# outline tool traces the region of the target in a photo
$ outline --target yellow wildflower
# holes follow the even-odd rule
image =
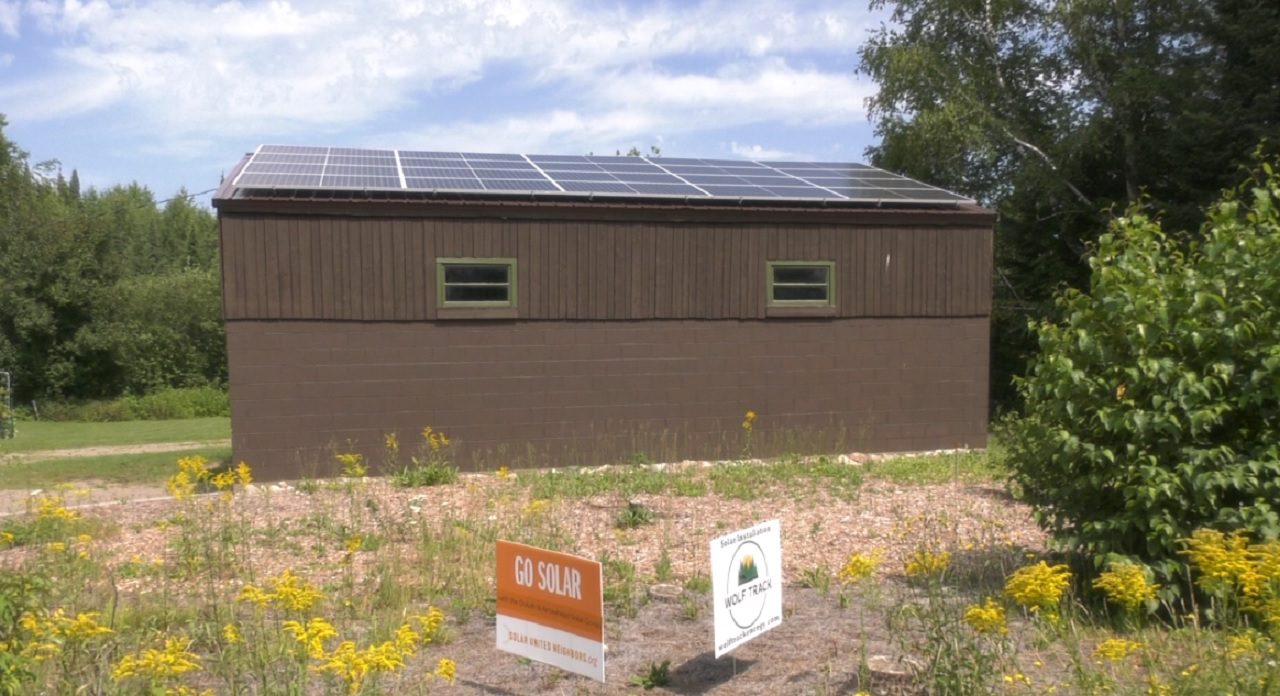
[[[1052,620],[1057,618],[1059,605],[1072,577],[1066,565],[1049,566],[1043,560],[1036,564],[1018,569],[1007,579],[1004,591],[1005,595],[1024,608],[1034,613],[1042,613]]]
[[[921,548],[912,553],[908,558],[903,568],[908,577],[929,577],[940,576],[950,567],[951,553],[944,551],[936,553],[927,549]]]
[[[255,585],[244,585],[237,598],[238,601],[254,604],[260,608],[264,608],[269,605],[276,604],[288,611],[301,612],[310,608],[324,596],[312,585],[286,569],[278,577],[268,578],[267,582],[271,589],[270,593]]]
[[[36,515],[38,519],[58,519],[68,521],[76,519],[80,516],[77,512],[67,509],[64,505],[64,498],[59,495],[42,495],[37,500],[37,504]]]
[[[232,471],[227,471],[214,475],[210,478],[210,482],[218,491],[226,491],[232,488],[236,482],[236,474]]]
[[[883,555],[882,551],[878,549],[869,554],[855,553],[850,555],[838,573],[838,577],[841,582],[848,584],[855,583],[869,577],[874,573],[880,562]]]
[[[1125,562],[1113,563],[1113,564],[1091,584],[1094,588],[1102,591],[1108,600],[1118,605],[1128,612],[1134,613],[1156,598],[1156,591],[1160,586],[1149,582],[1146,570],[1143,566]]]
[[[354,554],[362,549],[364,542],[363,537],[356,535],[347,538],[344,543],[345,553],[341,561],[344,564],[349,564],[353,560]]]
[[[198,691],[185,685],[177,685],[179,686],[166,688],[164,691],[164,696],[214,696],[213,689],[207,689],[203,691]]]
[[[0,542],[10,545],[14,544],[16,539],[14,535],[8,531],[0,532]]]
[[[442,432],[436,431],[431,427],[427,425],[422,431],[422,437],[433,453],[438,453],[441,449],[449,446],[450,442],[449,438]]]
[[[456,676],[456,664],[453,660],[446,658],[441,658],[438,663],[433,673],[435,676],[444,680],[451,685],[455,684]]]
[[[242,461],[237,465],[235,471],[239,485],[245,486],[249,484],[253,481],[251,468],[246,462]]]
[[[393,640],[397,648],[403,656],[408,657],[414,655],[420,642],[422,642],[422,637],[418,632],[414,631],[410,624],[406,623],[398,628],[394,635]]]
[[[134,677],[140,677],[154,682],[168,679],[201,669],[199,656],[189,651],[191,640],[184,638],[165,638],[163,650],[151,648],[144,649],[136,653],[127,654],[113,667],[112,678],[118,683]]]
[[[981,605],[971,605],[965,610],[963,618],[974,631],[983,634],[1008,634],[1008,629],[1004,607],[988,596]]]
[[[266,592],[257,586],[251,585],[246,585],[241,590],[237,598],[238,601],[242,602],[251,603],[260,608],[264,608],[273,601],[274,597],[273,593]]]
[[[742,428],[749,433],[753,430],[754,421],[757,419],[757,415],[752,409],[745,412]]]
[[[1172,696],[1173,691],[1171,686],[1160,679],[1157,675],[1149,674],[1147,677],[1147,696]]]
[[[225,641],[229,644],[239,644],[243,642],[243,638],[238,629],[234,624],[228,623],[223,627],[222,634]]]
[[[496,475],[500,480],[504,480],[508,478],[510,474],[510,469],[505,465],[498,468],[496,472]]]
[[[1232,636],[1228,639],[1226,654],[1229,659],[1234,661],[1247,657],[1251,658],[1260,656],[1260,644],[1265,643],[1266,639],[1255,631],[1251,629],[1239,634]]]
[[[1256,606],[1256,610],[1264,623],[1271,627],[1274,635],[1280,635],[1280,597],[1273,597]]]
[[[398,452],[399,448],[398,438],[396,432],[391,432],[384,435],[385,448],[392,453]]]
[[[111,629],[98,623],[99,612],[78,613],[75,617],[69,617],[63,609],[59,608],[48,614],[41,613],[25,612],[18,619],[18,626],[25,635],[25,639],[20,651],[22,655],[29,657],[38,662],[54,657],[62,651],[63,644],[67,643],[87,641],[95,637],[114,633]]]
[[[196,485],[187,474],[180,472],[166,480],[166,489],[172,497],[178,500],[185,500],[193,496],[196,489]]]
[[[305,611],[322,598],[322,594],[309,583],[296,576],[291,570],[285,570],[281,575],[270,580],[275,600],[287,610],[300,612]]]
[[[62,542],[51,542],[46,545],[46,549],[51,552],[56,553],[60,553],[66,551],[67,547],[66,543]]]
[[[1255,575],[1256,571],[1249,559],[1247,536],[1239,530],[1229,536],[1215,530],[1203,529],[1195,531],[1191,538],[1184,541],[1186,548],[1184,553],[1195,568],[1201,572],[1196,582],[1203,589],[1211,594],[1220,594],[1234,590],[1236,586],[1244,586],[1251,575]]]
[[[358,649],[353,641],[342,641],[333,652],[323,658],[323,663],[313,669],[318,672],[332,675],[345,682],[349,694],[356,694],[361,690],[365,681],[370,674],[378,672],[394,672],[404,666],[404,660],[394,642],[389,641],[362,649]]]
[[[317,617],[309,620],[305,626],[297,621],[286,621],[282,623],[283,630],[292,634],[295,640],[305,651],[308,657],[318,660],[325,659],[324,643],[329,639],[337,637],[337,631],[326,619]]]
[[[336,454],[337,461],[343,465],[342,471],[344,476],[351,478],[359,478],[365,476],[367,469],[363,462],[363,455],[355,453]]]
[[[1095,659],[1113,662],[1118,662],[1139,651],[1144,647],[1141,643],[1120,638],[1112,638],[1103,641],[1096,646],[1093,655]]]
[[[410,622],[417,623],[421,636],[421,640],[424,644],[432,641],[437,638],[445,620],[445,614],[439,609],[433,606],[428,608],[426,614],[422,615],[414,615],[409,617]]]
[[[525,514],[530,515],[537,515],[546,511],[549,506],[549,502],[544,499],[534,499],[529,502],[525,509]]]
[[[99,612],[89,612],[79,613],[73,618],[64,617],[60,608],[56,613],[56,626],[55,630],[57,634],[68,640],[81,641],[94,637],[113,633],[112,629],[98,623]]]
[[[184,500],[192,497],[199,483],[210,480],[210,475],[205,458],[199,455],[181,458],[177,461],[178,471],[166,481],[166,488],[171,495],[177,499]]]
[[[92,536],[88,534],[84,533],[77,535],[76,539],[78,544],[86,545],[92,543]]]

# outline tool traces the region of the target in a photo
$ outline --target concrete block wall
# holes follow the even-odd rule
[[[748,408],[758,412],[752,450],[759,456],[789,452],[903,451],[986,445],[989,321],[986,317],[741,320],[367,322],[238,320],[227,322],[234,457],[250,462],[265,480],[332,473],[335,451],[360,451],[376,466],[383,459],[383,435],[395,431],[407,455],[421,440],[418,434],[428,424],[455,440],[457,461],[465,468],[613,463],[640,453],[652,461],[739,456],[743,445],[742,416]]]

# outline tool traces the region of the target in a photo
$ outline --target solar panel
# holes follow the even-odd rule
[[[554,172],[554,179],[558,181],[604,182],[613,183],[620,181],[620,179],[609,173],[601,171],[593,172]]]
[[[485,190],[518,192],[527,191],[559,191],[555,184],[549,181],[537,181],[525,179],[482,179]]]
[[[331,189],[515,195],[633,197],[766,202],[791,201],[815,203],[941,205],[973,202],[968,198],[867,165],[855,163],[758,161],[697,158],[544,155],[351,148],[264,144],[252,154],[233,182],[234,187],[257,190]]]

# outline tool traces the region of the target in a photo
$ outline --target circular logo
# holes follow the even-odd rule
[[[770,587],[769,578],[769,571],[763,550],[756,542],[748,541],[739,545],[731,558],[726,586],[728,590],[728,607],[731,618],[736,626],[745,629],[755,624],[762,615],[765,604],[765,598]]]

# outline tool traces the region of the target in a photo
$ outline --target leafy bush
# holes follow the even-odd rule
[[[209,417],[225,417],[229,415],[229,398],[226,391],[212,386],[178,389],[165,389],[139,396],[124,396],[117,399],[69,404],[45,404],[40,406],[40,417],[48,420],[61,421],[102,422],[136,420],[162,420]]]
[[[106,290],[96,301],[93,320],[76,335],[76,349],[81,356],[103,358],[92,362],[104,366],[93,377],[101,394],[144,393],[168,387],[193,387],[224,384],[226,379],[225,331],[222,319],[219,274],[213,269],[192,269],[123,279]]]
[[[49,581],[40,575],[6,569],[0,571],[0,646],[5,647],[0,652],[0,693],[17,693],[24,683],[34,681],[35,660],[14,649],[19,646],[21,632],[20,621],[24,615],[44,610],[50,590]]]
[[[1066,547],[1091,554],[1100,566],[1125,556],[1146,560],[1164,580],[1176,577],[1180,542],[1198,528],[1244,529],[1269,540],[1280,535],[1280,258],[1280,182],[1270,165],[1264,165],[1254,178],[1210,208],[1199,240],[1184,245],[1163,232],[1159,223],[1136,211],[1114,222],[1091,258],[1092,277],[1088,292],[1067,290],[1058,297],[1062,320],[1032,327],[1039,339],[1039,353],[1016,385],[1025,402],[1023,417],[1010,422],[1004,437],[1015,482],[1034,506],[1039,521]]]

